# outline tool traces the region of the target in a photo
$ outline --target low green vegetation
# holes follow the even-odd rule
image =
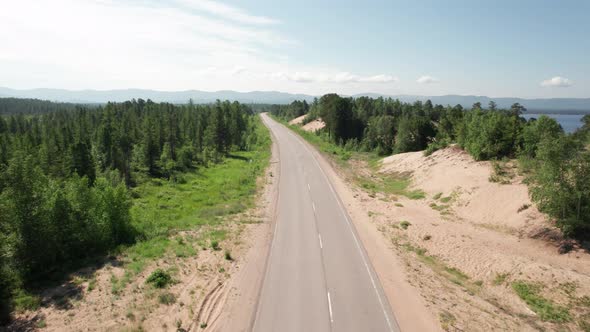
[[[169,305],[173,304],[176,302],[176,298],[175,295],[169,292],[165,292],[158,295],[158,301],[160,304]]]
[[[411,225],[411,223],[407,221],[401,221],[399,224],[400,227],[405,230]]]
[[[378,192],[388,195],[400,195],[414,200],[425,198],[425,193],[420,190],[413,190],[409,189],[410,183],[409,175],[405,174],[377,174],[374,176],[369,177],[365,176],[357,176],[356,181],[359,185],[361,187],[367,191],[374,194]]]
[[[455,284],[462,287],[471,294],[476,294],[480,289],[483,283],[480,281],[472,281],[469,276],[468,276],[457,268],[448,266],[436,256],[428,255],[427,250],[421,247],[413,245],[408,242],[401,244],[401,247],[408,251],[415,253],[421,262],[430,267],[433,271]]]
[[[493,284],[496,285],[502,285],[510,275],[509,273],[497,273],[493,281]]]
[[[449,312],[445,310],[443,310],[439,315],[439,319],[441,324],[441,328],[446,331],[452,331],[454,330],[454,326],[456,322],[456,317],[452,314]]]
[[[571,316],[569,312],[568,308],[557,305],[550,300],[544,297],[540,294],[542,289],[540,285],[531,283],[524,281],[516,281],[512,283],[512,287],[518,296],[528,305],[530,309],[538,315],[541,320],[556,322],[566,322],[571,320]]]
[[[146,283],[151,285],[155,287],[156,288],[164,288],[168,286],[172,281],[172,279],[171,275],[167,272],[161,269],[157,269],[151,273],[146,280]]]
[[[233,261],[234,260],[232,256],[230,251],[226,250],[224,254],[225,259],[229,261]]]

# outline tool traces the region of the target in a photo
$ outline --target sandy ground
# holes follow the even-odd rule
[[[227,221],[219,228],[228,231],[227,239],[220,243],[221,250],[217,251],[192,243],[198,254],[191,257],[178,257],[172,252],[148,265],[139,275],[132,277],[128,284],[116,293],[113,288],[112,278],[125,278],[125,270],[117,258],[110,259],[102,266],[90,268],[72,274],[69,281],[58,287],[46,290],[42,295],[43,300],[42,307],[38,311],[18,314],[8,331],[30,331],[34,330],[57,331],[179,331],[249,331],[256,306],[270,242],[275,199],[278,186],[277,148],[273,143],[273,155],[265,176],[260,179],[263,189],[259,195],[257,207]],[[174,281],[172,286],[162,290],[156,289],[144,282],[157,267],[171,272]],[[176,241],[190,242],[212,229],[204,227],[198,230],[181,232],[172,237]],[[174,299],[167,305],[160,299],[165,295]],[[225,250],[230,250],[233,261],[225,259]]]
[[[368,193],[354,185],[340,190],[355,219],[358,228],[372,228],[381,231],[380,239],[372,237],[373,241],[385,241],[395,257],[385,257],[383,253],[378,253],[375,265],[382,280],[392,271],[379,271],[379,259],[390,259],[390,269],[399,268],[399,260],[403,261],[405,278],[417,290],[442,328],[451,331],[500,331],[557,330],[562,329],[576,331],[581,330],[580,322],[590,317],[588,298],[590,294],[590,255],[581,249],[576,249],[566,254],[559,254],[557,248],[563,240],[560,233],[530,201],[527,188],[510,163],[504,165],[511,175],[505,184],[489,182],[493,173],[491,162],[475,162],[469,155],[457,148],[450,147],[425,157],[422,152],[399,154],[383,159],[379,173],[391,176],[410,173],[414,189],[422,189],[426,195],[425,199],[411,200],[403,196],[392,196]],[[539,285],[543,297],[553,301],[555,305],[569,307],[572,318],[569,322],[560,324],[543,321],[517,296],[511,285],[518,280]],[[352,179],[352,174],[367,173],[367,165],[353,163],[353,170],[339,170],[343,176]],[[391,289],[390,300],[397,315],[395,293],[400,291],[396,286]],[[402,221],[408,221],[407,230],[399,226]],[[368,250],[372,244],[365,242]],[[354,192],[352,199],[348,191]]]
[[[302,124],[307,115],[306,113],[305,115],[303,115],[293,119],[290,121],[289,122],[290,125],[298,125]]]
[[[324,121],[320,119],[316,119],[302,126],[302,129],[310,132],[314,132],[321,129],[325,127],[325,123]]]
[[[308,114],[295,118],[290,121],[289,122],[290,125],[300,125],[302,129],[307,131],[314,132],[321,129],[325,127],[325,122],[320,118],[314,120],[306,124],[303,124],[304,121],[307,115]]]

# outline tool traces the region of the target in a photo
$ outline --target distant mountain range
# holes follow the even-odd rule
[[[274,91],[263,91],[241,92],[227,90],[211,92],[194,90],[178,91],[161,91],[138,89],[106,90],[83,90],[41,89],[19,90],[0,87],[0,97],[33,98],[54,101],[78,103],[105,103],[109,101],[118,102],[134,99],[150,99],[157,102],[186,103],[191,99],[196,103],[210,103],[218,100],[234,100],[244,103],[286,104],[296,100],[303,100],[312,101],[316,96],[301,94],[296,94]],[[366,96],[375,97],[389,97],[406,102],[413,102],[417,100],[425,101],[430,99],[433,104],[452,105],[460,104],[465,107],[471,107],[474,103],[479,102],[486,108],[490,100],[495,101],[499,108],[508,108],[515,103],[523,104],[530,112],[590,113],[590,98],[558,98],[536,99],[508,98],[492,98],[485,96],[469,96],[455,95],[433,96],[398,95],[386,95],[370,93],[356,94],[352,97]]]

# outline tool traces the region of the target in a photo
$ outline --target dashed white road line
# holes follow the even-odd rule
[[[378,290],[377,286],[362,249],[353,228],[352,223],[349,219],[345,209],[329,178],[319,163],[313,151],[303,142],[301,138],[289,131],[286,132],[290,135],[310,153],[316,165],[322,174],[336,200],[342,214],[347,223],[355,243],[370,279],[373,288],[384,315],[390,331],[393,331],[392,323],[386,310],[385,305]],[[314,211],[315,213],[315,205],[313,205]],[[329,292],[328,297],[329,299]]]
[[[323,244],[321,236],[321,234],[318,234],[320,249],[323,249]]]
[[[316,203],[312,202],[312,207],[315,214],[316,210],[315,204]]]
[[[311,190],[309,182],[307,185],[308,187],[309,192]]]
[[[328,304],[329,308],[330,322],[332,323],[334,322],[333,317],[332,306],[331,301],[330,294],[331,293],[327,292]]]

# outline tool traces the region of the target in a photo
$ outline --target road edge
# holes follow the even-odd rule
[[[405,272],[405,267],[401,258],[397,256],[391,246],[366,216],[360,213],[359,203],[354,197],[353,191],[343,178],[337,172],[332,165],[318,149],[290,128],[277,121],[280,125],[284,126],[302,142],[310,150],[327,177],[350,220],[355,232],[360,240],[365,254],[369,261],[373,272],[379,281],[386,300],[397,324],[401,331],[442,331],[439,323],[428,309],[425,299],[421,296],[417,289],[408,282]],[[419,312],[414,309],[420,308]]]
[[[257,204],[264,207],[264,227],[260,229],[257,239],[251,245],[243,259],[243,265],[231,281],[230,290],[234,295],[224,305],[226,309],[218,320],[222,325],[213,328],[214,331],[226,332],[245,331],[252,331],[258,311],[258,307],[263,285],[267,270],[276,223],[277,207],[279,194],[280,172],[280,153],[275,136],[261,117],[261,121],[268,130],[271,138],[271,155],[268,166],[264,173],[266,181],[263,192]]]

